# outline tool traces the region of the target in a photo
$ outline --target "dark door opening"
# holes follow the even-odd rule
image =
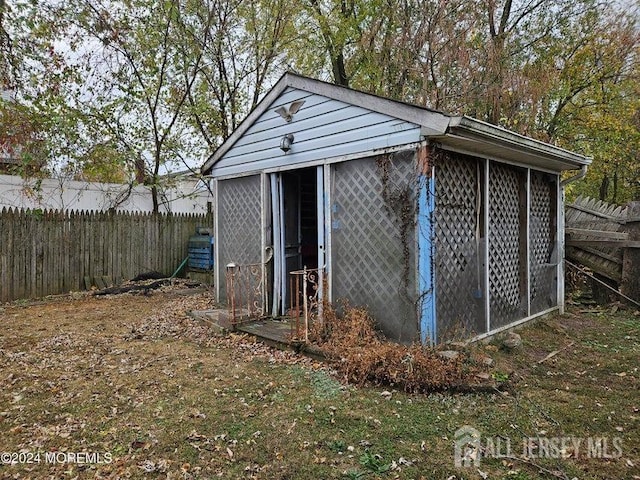
[[[280,236],[281,248],[282,276],[280,284],[282,295],[281,313],[286,312],[290,306],[291,296],[289,280],[291,272],[303,269],[318,269],[318,215],[317,186],[318,180],[316,167],[310,167],[281,173],[281,229]],[[274,228],[273,232],[278,232],[279,228]],[[274,294],[277,298],[277,290]],[[274,238],[274,242],[279,240]]]

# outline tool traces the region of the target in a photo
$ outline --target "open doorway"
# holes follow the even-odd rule
[[[290,273],[304,268],[315,269],[320,266],[319,257],[323,254],[324,240],[324,231],[320,232],[323,204],[318,198],[318,191],[322,192],[322,167],[310,167],[272,174],[272,209],[274,257],[273,270],[273,315],[282,315],[289,309],[291,298],[289,282]]]

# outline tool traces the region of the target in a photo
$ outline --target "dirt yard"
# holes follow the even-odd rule
[[[513,478],[615,478],[640,479],[640,314],[632,310],[575,306],[566,317],[546,319],[520,331],[524,344],[515,351],[503,351],[497,342],[475,347],[494,358],[493,377],[509,380],[509,391],[484,394],[405,395],[389,386],[357,388],[341,384],[328,366],[294,354],[270,349],[241,335],[218,336],[184,312],[212,307],[210,294],[171,288],[147,294],[99,297],[81,296],[0,305],[0,478],[258,478],[262,479],[363,478]],[[465,425],[481,431],[485,458],[470,467],[454,466],[456,431]]]

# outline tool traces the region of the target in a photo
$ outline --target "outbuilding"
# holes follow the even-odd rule
[[[355,306],[366,306],[386,336],[401,342],[439,342],[455,338],[483,337],[563,307],[563,171],[575,170],[584,175],[589,158],[466,116],[455,116],[292,74],[287,72],[233,133],[202,166],[203,173],[211,177],[214,185],[216,286],[219,302],[237,302],[240,282],[245,293],[243,303],[253,315],[280,317],[295,303],[292,292],[300,288],[291,279],[301,270],[320,280],[309,290],[334,303],[343,299]]]

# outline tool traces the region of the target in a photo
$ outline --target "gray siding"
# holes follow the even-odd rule
[[[378,158],[367,158],[339,163],[333,166],[332,211],[332,290],[334,302],[346,298],[352,306],[365,306],[386,335],[391,338],[403,342],[417,341],[419,335],[416,307],[415,233],[411,213],[403,235],[401,214],[407,212],[398,208],[393,199],[408,193],[408,203],[415,205],[416,180],[413,151],[399,153],[387,164],[386,197],[384,191],[384,175]]]
[[[214,176],[222,176],[298,164],[340,156],[356,154],[420,141],[420,127],[415,124],[326,97],[292,88],[288,88],[243,135],[220,160],[211,171]],[[304,105],[293,117],[289,124],[274,110],[281,106],[287,106],[296,100],[304,100]],[[291,151],[286,154],[279,148],[282,136],[292,133],[295,138]]]
[[[219,270],[220,288],[220,302],[227,301],[225,276],[226,270],[226,265],[232,262],[238,265],[255,264],[261,262],[261,198],[260,175],[218,181],[218,230],[219,238],[215,239],[219,252],[219,262],[217,266]]]
[[[530,257],[530,302],[531,314],[535,314],[553,307],[557,306],[557,267],[558,261],[557,232],[557,195],[557,176],[532,171],[530,187],[530,224],[529,228],[530,236],[529,241]]]
[[[526,233],[527,225],[526,210],[526,171],[515,167],[491,161],[489,170],[489,277],[490,319],[490,330],[502,327],[528,316],[527,307],[527,298]]]
[[[436,284],[436,303],[437,335],[438,341],[464,338],[486,332],[484,281],[484,247],[486,243],[482,229],[479,230],[481,237],[476,237],[477,222],[483,216],[483,207],[477,200],[482,198],[482,189],[484,166],[483,160],[459,154],[446,154],[437,157],[435,189],[436,204],[434,214],[434,231],[435,251],[434,264]]]
[[[485,160],[454,153],[446,153],[438,157],[436,165],[436,207],[434,213],[436,292],[436,310],[438,341],[467,337],[487,333],[557,306],[557,196],[557,176],[493,161],[489,162],[488,192],[485,192]],[[488,292],[490,323],[486,321],[487,294]],[[485,226],[485,213],[489,222]],[[489,240],[488,247],[486,241],[487,231]],[[487,263],[485,250],[489,255]]]

